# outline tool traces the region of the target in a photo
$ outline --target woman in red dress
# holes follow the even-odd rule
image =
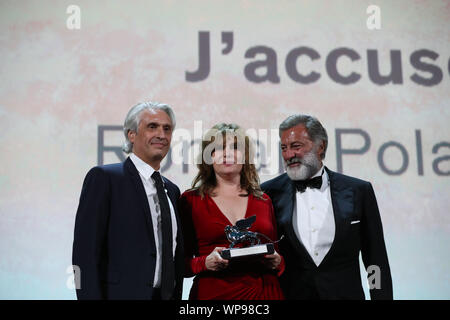
[[[211,137],[211,141],[202,141],[202,162],[198,165],[199,172],[193,183],[193,188],[183,193],[180,200],[180,211],[182,222],[186,259],[186,277],[196,276],[193,283],[189,298],[203,300],[209,299],[232,300],[261,300],[268,299],[273,300],[284,299],[277,277],[284,271],[284,259],[278,254],[276,244],[274,253],[269,255],[227,260],[220,257],[220,252],[229,246],[224,230],[227,225],[235,225],[236,221],[255,215],[257,219],[248,230],[263,234],[273,240],[277,239],[276,226],[271,199],[259,188],[259,181],[254,164],[250,163],[252,151],[249,139],[237,125],[218,124],[206,136]]]

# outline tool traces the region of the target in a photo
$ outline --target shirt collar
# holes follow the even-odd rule
[[[149,180],[155,171],[152,167],[141,159],[136,155],[134,153],[130,153],[130,158],[133,163],[140,174],[147,180]]]

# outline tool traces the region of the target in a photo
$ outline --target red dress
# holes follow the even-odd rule
[[[277,277],[284,271],[284,258],[277,270],[270,270],[260,262],[261,257],[248,259],[247,261],[230,261],[229,265],[223,271],[210,271],[206,269],[205,262],[207,256],[217,247],[230,247],[224,231],[225,226],[232,225],[228,218],[224,215],[211,197],[206,194],[203,199],[194,191],[187,191],[182,194],[180,201],[180,209],[184,238],[186,270],[186,277],[196,276],[192,286],[189,298],[196,300],[216,299],[223,300],[275,300],[284,299]],[[276,225],[272,203],[269,197],[265,193],[262,200],[250,195],[248,201],[245,217],[256,215],[256,220],[249,230],[264,234],[273,240],[277,240]]]

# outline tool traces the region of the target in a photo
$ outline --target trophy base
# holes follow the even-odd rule
[[[223,259],[227,259],[227,260],[240,257],[244,257],[260,255],[267,254],[273,254],[274,252],[274,246],[271,242],[266,244],[256,245],[254,246],[242,248],[236,248],[226,249],[222,251],[220,253]]]

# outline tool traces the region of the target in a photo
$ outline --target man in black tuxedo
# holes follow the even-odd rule
[[[334,172],[323,166],[322,161],[325,156],[328,140],[326,131],[316,118],[305,115],[295,115],[287,118],[280,126],[281,151],[286,165],[286,173],[262,184],[262,188],[272,200],[278,225],[278,232],[285,235],[285,239],[280,242],[280,250],[286,261],[286,269],[280,280],[287,299],[365,299],[360,274],[359,255],[360,251],[368,274],[371,299],[393,299],[391,274],[383,236],[382,224],[374,192],[371,183]]]
[[[160,163],[169,151],[172,134],[175,124],[175,119],[172,109],[166,104],[144,102],[133,107],[127,114],[124,125],[125,142],[123,150],[131,155],[122,163],[94,167],[88,173],[83,184],[75,224],[73,248],[73,261],[75,273],[75,283],[80,284],[76,291],[78,299],[145,299],[160,300],[181,299],[183,279],[183,245],[176,203],[180,195],[179,188],[159,173]]]

